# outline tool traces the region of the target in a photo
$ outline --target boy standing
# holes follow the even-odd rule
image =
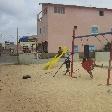
[[[66,73],[63,75],[67,75],[65,74],[69,72],[69,76],[70,74],[70,64],[71,62],[69,57],[68,56],[65,60],[64,64],[66,64]]]

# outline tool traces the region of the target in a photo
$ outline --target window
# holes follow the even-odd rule
[[[99,30],[98,32],[98,26],[92,26],[91,29],[91,34],[98,34]]]
[[[54,13],[65,14],[65,8],[63,7],[54,7]]]
[[[40,29],[40,35],[41,33],[41,27]]]
[[[57,13],[57,7],[54,7],[54,13]]]
[[[99,11],[99,16],[104,16],[104,11]]]
[[[48,10],[46,7],[43,11],[44,16],[46,13],[47,15]]]
[[[63,7],[61,8],[60,9],[60,13],[63,14],[65,13],[65,8]]]
[[[92,52],[96,50],[96,47],[93,45],[89,45],[89,51]]]
[[[112,32],[112,28],[111,27],[110,32]]]
[[[43,32],[45,35],[45,27],[43,27]]]
[[[76,53],[80,52],[79,51],[78,45],[74,45],[74,52]]]

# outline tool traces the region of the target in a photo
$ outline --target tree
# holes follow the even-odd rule
[[[103,49],[104,51],[108,52],[110,49],[111,43],[109,42],[106,44],[105,45]]]

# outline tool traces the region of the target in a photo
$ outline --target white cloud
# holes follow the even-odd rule
[[[25,0],[17,0],[19,1],[15,0],[0,0],[0,11],[1,11],[9,15],[16,15],[20,14],[24,11],[27,11],[25,10],[24,10],[26,5],[25,4]]]
[[[0,34],[1,32],[3,36],[1,37],[0,35],[0,41],[8,39],[9,40],[16,40],[16,31],[17,26],[18,26],[20,31],[19,34],[20,36],[25,35],[29,34],[28,33],[32,34],[36,34],[36,13],[37,13],[35,9],[36,9],[36,8],[35,4],[37,4],[32,2],[34,1],[28,0],[17,0],[19,1],[15,0],[0,0]],[[15,38],[13,38],[11,37],[15,37]],[[33,7],[34,5],[35,7]]]

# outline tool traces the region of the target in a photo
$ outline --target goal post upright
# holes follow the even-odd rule
[[[75,54],[74,49],[74,41],[76,36],[75,32],[76,34],[77,26],[74,26],[73,30],[73,34],[72,38],[73,36],[72,41],[72,51],[71,56],[72,54],[71,67],[71,77],[74,77],[72,76],[73,72],[73,69],[74,65],[73,67],[74,63],[73,65],[74,61],[74,52]]]
[[[110,84],[110,75],[111,67],[112,55],[112,42],[111,40],[110,49],[110,55],[109,59],[110,57],[109,62],[108,73],[107,82],[108,87]]]
[[[72,48],[71,57],[72,55],[71,60],[71,77],[73,77],[73,72],[74,62],[73,64],[74,60],[74,55],[75,53],[74,48],[74,44],[75,44],[74,40],[78,38],[92,37],[96,37],[100,35],[104,37],[104,35],[112,35],[112,32],[107,32],[95,34],[88,35],[76,36],[76,33],[75,35],[77,28],[77,26],[74,26],[73,30],[73,34],[72,38],[73,36],[72,41]],[[112,38],[111,40],[110,49],[109,53],[110,51],[109,62],[108,71],[107,82],[107,86],[111,85],[110,84],[110,75],[111,69],[112,55]]]

